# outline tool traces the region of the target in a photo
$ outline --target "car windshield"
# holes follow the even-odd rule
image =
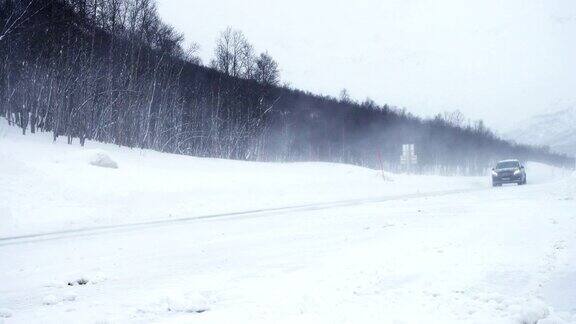
[[[498,163],[496,168],[499,169],[515,168],[519,167],[519,162],[517,161],[504,161]]]

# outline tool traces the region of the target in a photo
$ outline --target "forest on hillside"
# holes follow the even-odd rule
[[[81,145],[90,140],[194,156],[266,161],[325,161],[349,163],[372,167],[398,168],[402,144],[415,143],[421,172],[443,171],[476,174],[483,172],[494,161],[510,157],[544,162],[560,166],[574,166],[574,159],[551,152],[548,148],[520,145],[500,139],[480,121],[468,121],[458,112],[440,114],[430,120],[414,117],[405,110],[378,104],[371,100],[356,102],[343,91],[340,98],[319,95],[281,85],[279,65],[269,53],[257,53],[242,32],[231,28],[220,32],[211,62],[202,63],[197,54],[197,47],[183,48],[183,36],[159,18],[154,0],[0,0],[0,115],[26,132],[49,131],[57,141],[62,135],[71,144],[77,141]]]

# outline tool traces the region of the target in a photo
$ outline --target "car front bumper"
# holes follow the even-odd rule
[[[510,176],[492,176],[492,183],[495,184],[502,184],[513,183],[517,183],[522,181],[522,175],[512,175]]]

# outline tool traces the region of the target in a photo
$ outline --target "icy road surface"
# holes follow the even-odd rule
[[[576,178],[564,171],[537,164],[528,165],[529,185],[491,188],[485,178],[386,175],[386,182],[376,171],[334,164],[265,164],[189,158],[151,152],[134,151],[90,142],[87,149],[51,142],[48,135],[21,136],[0,123],[0,127],[0,175],[0,323],[404,323],[576,323]],[[91,165],[93,150],[108,155],[118,163],[118,169],[105,169]]]
[[[540,319],[554,320],[540,323],[570,323],[576,321],[576,202],[559,188],[564,184],[549,183],[522,187],[507,187],[434,197],[401,199],[364,205],[295,212],[210,219],[131,230],[114,230],[81,236],[0,246],[0,306],[12,315],[4,319],[8,323],[55,322],[121,323],[134,322],[241,323],[369,323],[438,323],[457,322],[480,323],[535,323]]]

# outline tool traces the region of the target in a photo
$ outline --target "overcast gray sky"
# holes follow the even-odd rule
[[[185,34],[187,43],[193,41],[201,45],[201,58],[209,63],[218,33],[229,26],[242,30],[258,51],[267,50],[280,64],[283,80],[295,87],[317,93],[337,96],[342,88],[348,89],[352,97],[359,100],[369,97],[378,102],[403,107],[420,116],[431,116],[438,112],[459,109],[469,118],[484,119],[493,129],[502,130],[512,127],[518,118],[576,106],[576,0],[354,0],[302,0],[280,1],[251,0],[159,0],[160,13],[164,20]]]

